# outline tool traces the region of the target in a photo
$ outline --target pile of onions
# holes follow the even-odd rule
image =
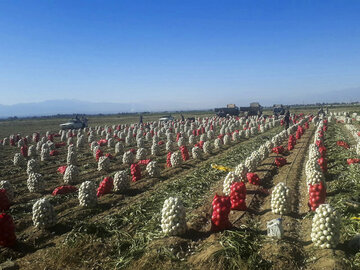
[[[169,197],[164,203],[162,210],[161,227],[164,234],[169,235],[180,235],[184,234],[187,230],[186,217],[185,209],[182,203],[178,198],[174,197]]]
[[[56,214],[53,207],[47,198],[42,198],[38,200],[37,200],[33,206],[32,211],[33,216],[32,217],[33,223],[35,227],[40,228],[47,228],[51,227],[55,225],[57,220],[56,218]]]
[[[288,213],[290,209],[289,208],[290,202],[289,193],[289,189],[283,182],[279,182],[275,187],[272,193],[271,201],[271,205],[272,211],[273,213],[282,215]]]
[[[130,186],[129,176],[127,174],[125,170],[121,170],[123,171],[117,171],[119,172],[115,173],[114,178],[113,185],[114,183],[114,191],[117,192],[122,192],[127,190]]]
[[[315,214],[313,218],[312,227],[311,237],[313,242],[317,247],[324,248],[335,248],[339,242],[340,232],[340,218],[336,211],[328,204],[322,204],[316,209]]]

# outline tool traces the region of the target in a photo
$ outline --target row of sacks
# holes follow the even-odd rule
[[[347,129],[352,135],[356,143],[356,149],[355,147],[356,153],[359,157],[360,155],[360,132],[355,126],[350,124],[346,124],[345,126]]]
[[[124,192],[130,188],[130,178],[126,171],[118,171],[113,177],[106,177],[102,180],[97,189],[93,181],[85,181],[80,186],[78,190],[76,186],[66,185],[55,188],[52,194],[53,196],[78,192],[78,197],[80,206],[85,207],[92,207],[96,206],[98,197],[102,196],[111,192]],[[34,226],[42,229],[51,227],[55,225],[57,221],[56,214],[52,205],[50,197],[47,196],[36,201],[33,206],[33,217],[32,217]],[[4,213],[0,215],[0,240],[0,246],[13,246],[15,242],[15,227],[11,216]],[[9,209],[10,204],[14,197],[14,189],[8,181],[0,181],[0,210],[5,211]],[[151,176],[157,176],[156,161],[150,162],[142,162],[147,164],[147,170]],[[29,177],[40,177],[39,174],[32,173]],[[37,185],[43,184],[40,179],[36,179]],[[36,192],[42,191],[44,188],[37,187]]]
[[[305,172],[307,184],[309,188],[309,206],[313,212],[318,207],[325,202],[326,196],[326,186],[324,173],[325,173],[327,168],[326,155],[326,148],[324,144],[324,130],[326,130],[326,119],[318,122],[314,138],[314,142],[309,146],[308,159],[305,166]]]
[[[307,183],[309,187],[309,205],[312,211],[316,211],[312,220],[311,239],[315,246],[321,248],[334,248],[338,245],[340,237],[340,231],[341,219],[339,213],[329,204],[325,204],[326,196],[326,185],[324,173],[326,172],[326,148],[324,144],[324,139],[327,128],[328,119],[319,119],[315,133],[314,142],[309,147],[309,157],[305,169],[307,179]]]

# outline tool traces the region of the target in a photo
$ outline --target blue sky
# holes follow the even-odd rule
[[[0,0],[0,104],[9,104],[67,98],[87,101],[148,103],[162,108],[176,104],[185,108],[211,107],[234,102],[243,106],[254,99],[264,103],[297,103],[317,101],[321,95],[331,91],[360,87],[360,1],[209,1],[135,1],[52,1]]]

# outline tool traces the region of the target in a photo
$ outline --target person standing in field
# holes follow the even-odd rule
[[[284,120],[285,124],[285,130],[289,128],[290,118],[290,113],[288,109],[285,114]]]

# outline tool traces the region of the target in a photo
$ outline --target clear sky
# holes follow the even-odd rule
[[[331,0],[295,1],[254,1],[169,0],[163,1],[104,1],[80,0],[34,1],[0,0],[0,104],[7,104],[69,98],[87,101],[151,103],[155,106],[175,103],[198,107],[211,107],[234,102],[241,105],[255,99],[263,103],[312,102],[315,96],[332,91],[360,87],[360,1]]]

